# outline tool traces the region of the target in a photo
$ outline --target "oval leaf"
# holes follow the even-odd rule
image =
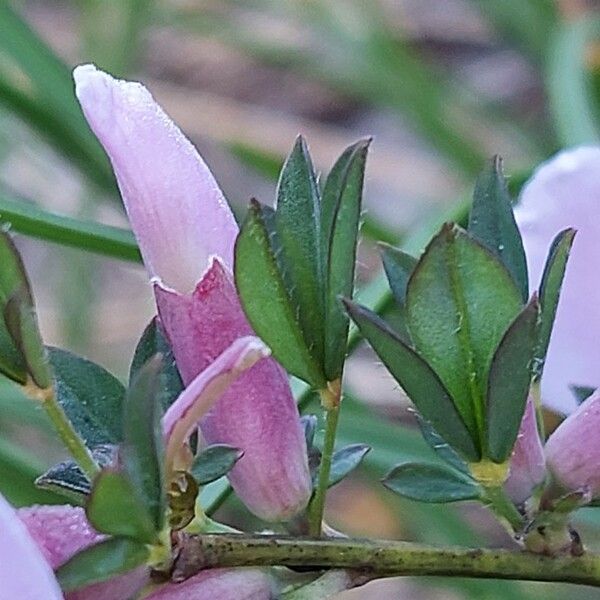
[[[204,449],[199,454],[194,461],[191,470],[193,476],[200,485],[205,485],[214,481],[225,475],[234,467],[236,463],[243,455],[243,451],[237,448],[224,444],[215,444]]]
[[[422,463],[407,463],[396,466],[384,479],[383,484],[390,490],[404,497],[414,500],[432,503],[447,503],[459,501],[478,499],[481,495],[481,488],[471,479],[453,470],[441,466]]]
[[[372,449],[367,444],[351,444],[335,452],[332,457],[330,474],[329,478],[328,487],[332,487],[341,481],[355,469],[358,467],[366,455]]]
[[[516,318],[508,329],[493,357],[489,376],[486,407],[486,425],[487,455],[494,462],[501,463],[508,459],[515,443],[525,408],[531,382],[534,353],[538,339],[539,304],[535,295],[531,301]]]

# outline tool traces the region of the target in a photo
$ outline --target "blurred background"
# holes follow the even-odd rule
[[[600,4],[582,0],[50,0],[13,2],[0,0],[0,221],[12,223],[33,284],[46,342],[83,354],[124,378],[137,340],[155,311],[144,270],[134,261],[117,260],[65,246],[69,240],[51,232],[52,213],[127,228],[108,162],[86,125],[73,94],[70,70],[76,63],[93,62],[110,73],[143,81],[204,155],[239,216],[252,196],[271,203],[279,166],[299,132],[307,138],[318,169],[326,171],[343,148],[361,136],[374,136],[367,172],[363,234],[360,251],[359,284],[369,300],[380,296],[381,271],[375,240],[385,240],[418,251],[437,223],[459,210],[469,198],[476,173],[492,154],[501,154],[515,195],[537,164],[563,147],[600,141]],[[361,345],[350,359],[339,443],[366,442],[375,447],[356,474],[331,491],[327,520],[350,534],[457,544],[511,545],[511,540],[480,507],[423,505],[397,499],[377,482],[395,462],[431,454],[415,432],[405,397],[366,348]],[[46,467],[64,456],[41,413],[20,399],[13,386],[0,381],[0,490],[17,504],[60,501],[60,497],[34,489],[31,481]],[[342,596],[347,599],[478,598],[600,598],[600,591],[555,585],[432,579],[379,581]],[[579,527],[588,545],[600,545],[600,518],[591,510],[581,511]],[[230,497],[216,515],[233,523],[250,522],[242,507]]]

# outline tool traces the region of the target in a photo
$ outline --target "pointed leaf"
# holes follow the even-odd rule
[[[561,289],[569,255],[576,233],[574,229],[566,229],[558,234],[552,242],[543,272],[539,293],[541,312],[540,316],[539,339],[536,355],[535,375],[536,379],[540,379],[542,374],[549,343],[559,301]]]
[[[129,374],[129,381],[133,379],[142,366],[158,353],[162,358],[160,372],[160,404],[165,411],[180,394],[184,387],[172,350],[155,316],[150,322],[144,331],[136,347]]]
[[[494,462],[501,463],[509,458],[516,440],[523,415],[531,382],[534,352],[538,338],[537,330],[539,314],[539,306],[536,295],[514,320],[503,337],[494,355],[490,369],[487,394],[487,410],[486,423],[487,455]]]
[[[50,362],[54,372],[56,397],[75,428],[91,449],[102,444],[116,444],[122,440],[122,418],[125,389],[117,379],[102,367],[88,360],[61,349],[50,347],[48,349]]]
[[[308,348],[318,364],[322,364],[324,359],[325,301],[325,284],[320,246],[321,242],[320,203],[320,193],[309,152],[305,140],[299,136],[283,167],[278,184],[275,216],[274,220],[278,235],[281,255],[278,259],[282,266],[282,273],[287,285],[287,291],[291,296],[297,309],[297,314]]]
[[[471,432],[482,436],[486,385],[492,356],[506,330],[522,306],[519,292],[506,268],[490,251],[468,236],[465,231],[454,225],[446,224],[432,240],[423,254],[410,279],[407,292],[407,320],[410,334],[416,348],[438,375],[453,399],[457,409]],[[446,437],[433,420],[429,418],[440,434]]]
[[[393,376],[399,383],[421,413],[452,446],[470,461],[477,461],[480,457],[477,443],[471,435],[443,384],[428,364],[393,331],[378,316],[367,309],[345,300],[346,308],[364,336]]]
[[[361,213],[363,184],[366,159],[370,140],[361,140],[345,150],[333,167],[324,185],[321,212],[321,251],[326,287],[325,310],[325,372],[328,380],[332,381],[340,377],[345,359],[349,321],[340,302],[339,296],[352,298],[353,293],[357,243]]]
[[[162,528],[166,507],[166,495],[163,483],[164,479],[163,471],[164,457],[160,407],[159,402],[161,357],[157,356],[150,360],[135,376],[127,393],[124,405],[123,428],[123,441],[120,456],[124,471],[134,488],[139,492],[157,530]]]
[[[372,448],[365,444],[351,444],[335,452],[332,457],[330,474],[329,478],[328,487],[332,487],[341,481],[355,469],[358,467],[366,455]]]
[[[145,543],[152,543],[156,541],[157,533],[153,520],[153,516],[148,510],[139,492],[125,475],[117,470],[105,469],[96,478],[86,506],[86,514],[90,522],[97,531],[111,535],[126,537]]]
[[[448,503],[452,502],[478,499],[481,495],[481,488],[471,479],[460,473],[445,467],[420,463],[407,463],[396,466],[384,479],[383,484],[390,490],[404,497],[414,500],[433,503]]]
[[[449,444],[436,432],[431,423],[418,414],[416,416],[418,424],[424,439],[438,456],[446,463],[458,471],[468,475],[470,472],[466,464]]]
[[[63,591],[67,593],[94,583],[106,581],[120,574],[125,573],[145,563],[149,554],[147,546],[139,542],[125,538],[111,538],[97,544],[93,545],[85,549],[74,556],[57,570],[56,575]]]
[[[402,307],[405,305],[407,288],[409,279],[418,263],[417,259],[401,250],[386,244],[380,243],[380,248],[384,269],[392,292],[395,300],[398,305]]]
[[[195,459],[191,469],[191,473],[200,485],[205,485],[214,481],[225,475],[234,467],[236,463],[244,454],[241,450],[232,446],[224,444],[215,444],[208,447],[201,451]]]
[[[280,242],[273,223],[274,215],[272,209],[262,206],[257,201],[252,201],[246,218],[236,242],[235,255],[235,280],[245,313],[255,332],[272,350],[275,357],[287,371],[314,386],[320,388],[326,386],[325,375],[309,349],[300,325],[297,319],[298,309],[290,297],[287,285],[281,273],[278,258],[281,254]]]
[[[528,300],[528,280],[526,259],[522,239],[513,214],[511,199],[502,170],[502,159],[496,155],[479,176],[475,188],[472,208],[470,213],[468,230],[471,235],[498,256],[512,276],[524,302]]]

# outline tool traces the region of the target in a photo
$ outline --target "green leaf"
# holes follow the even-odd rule
[[[515,319],[506,332],[495,353],[490,368],[487,393],[486,435],[487,447],[486,454],[493,462],[502,463],[509,458],[515,443],[525,408],[531,382],[534,353],[538,337],[539,304],[536,295]]]
[[[87,497],[91,491],[91,484],[86,475],[75,461],[68,460],[57,464],[38,477],[35,481],[36,486],[42,489],[53,491],[63,495],[77,504],[84,504]],[[117,453],[117,447],[110,445],[102,445],[93,449],[92,456],[97,464],[102,467],[106,467],[110,466],[115,462]]]
[[[76,554],[55,572],[63,592],[67,593],[92,584],[106,581],[118,575],[128,572],[145,563],[149,555],[149,551],[146,545],[130,539],[115,537],[91,546]]]
[[[469,476],[470,471],[465,463],[450,445],[436,432],[431,423],[418,414],[416,416],[418,424],[424,439],[438,456],[447,464],[458,471],[463,473]]]
[[[166,492],[164,486],[164,475],[163,471],[164,455],[160,403],[160,378],[161,360],[160,356],[156,356],[136,373],[127,392],[124,405],[123,428],[123,443],[121,447],[120,457],[125,474],[142,498],[157,531],[163,527],[166,508]]]
[[[364,458],[371,449],[367,444],[351,444],[333,453],[329,478],[328,487],[332,487],[341,481],[355,469],[358,467]]]
[[[470,461],[477,461],[480,457],[478,446],[457,410],[448,392],[436,374],[423,358],[393,331],[375,314],[365,308],[346,300],[346,308],[362,334],[369,342],[379,357],[413,402],[421,413],[452,446]]]
[[[445,467],[423,463],[407,463],[396,466],[384,479],[383,484],[390,490],[404,497],[414,500],[433,503],[447,503],[459,501],[478,499],[481,495],[481,488],[471,479],[460,473]]]
[[[465,231],[454,225],[446,224],[431,241],[415,269],[408,284],[406,308],[409,330],[417,350],[437,374],[450,394],[458,410],[472,435],[483,436],[484,399],[489,369],[493,354],[506,330],[522,306],[520,294],[507,270],[490,251],[468,236]],[[442,436],[452,443],[432,418],[424,414]]]
[[[244,453],[237,448],[224,444],[215,444],[208,447],[201,451],[195,459],[191,469],[191,472],[198,484],[203,485],[213,482],[225,475],[232,469]]]
[[[114,444],[122,441],[122,419],[125,388],[116,378],[99,365],[61,349],[48,347],[50,362],[54,371],[56,398],[75,428],[91,449],[102,444]]]
[[[150,544],[156,541],[158,531],[152,516],[139,492],[125,474],[113,469],[105,469],[96,478],[86,506],[86,514],[90,522],[97,531],[111,535],[130,538],[141,542]]]
[[[320,205],[320,193],[309,152],[305,140],[299,135],[283,167],[278,184],[276,198],[276,209],[274,221],[278,236],[280,270],[297,311],[296,317],[299,321],[307,345],[317,364],[323,364],[324,357],[325,285],[320,247],[321,240]]]
[[[526,302],[529,295],[526,257],[520,232],[517,226],[512,209],[512,202],[502,170],[502,161],[499,156],[495,156],[479,176],[476,183],[469,220],[468,231],[473,237],[499,257],[512,276],[518,288],[521,292],[522,300]]]
[[[325,303],[325,344],[324,368],[328,381],[340,378],[345,360],[349,322],[338,297],[352,298],[353,293],[357,242],[360,224],[364,175],[366,160],[370,139],[362,140],[347,148],[337,161],[328,176],[324,186],[321,208],[321,254],[323,265],[326,292]]]
[[[406,293],[409,280],[418,262],[413,256],[401,250],[382,243],[380,247],[383,265],[392,293],[396,302],[400,307],[404,307],[406,300]]]
[[[318,388],[324,387],[326,383],[324,374],[309,349],[302,330],[296,318],[297,308],[288,294],[286,282],[282,279],[278,258],[281,254],[281,249],[274,223],[274,212],[269,208],[261,205],[256,201],[252,201],[245,221],[237,238],[235,250],[235,280],[245,313],[257,335],[263,339],[272,350],[275,357],[288,372]],[[255,285],[258,280],[262,285]]]
[[[170,406],[183,390],[184,386],[171,348],[155,316],[150,322],[144,331],[136,347],[130,369],[129,380],[133,380],[138,371],[155,355],[161,354],[160,381],[160,388],[159,393],[161,405],[164,411]]]
[[[576,233],[574,229],[566,229],[558,234],[554,239],[551,245],[544,269],[540,285],[540,305],[541,311],[540,315],[539,342],[536,351],[535,376],[537,380],[541,378],[559,300],[563,280],[569,255]]]

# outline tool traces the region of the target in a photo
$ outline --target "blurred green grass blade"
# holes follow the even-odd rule
[[[587,16],[576,21],[564,21],[552,38],[546,76],[546,83],[550,107],[559,139],[562,145],[567,146],[598,142],[600,138],[600,126],[597,101],[594,97],[594,89],[593,76],[587,65],[587,51],[591,43],[600,37],[600,17]]]
[[[142,260],[133,235],[129,230],[54,214],[37,207],[27,202],[12,199],[0,194],[0,223],[10,223],[12,230],[26,235],[99,254],[113,258],[138,262]]]
[[[0,101],[41,134],[53,146],[71,161],[94,182],[103,188],[111,191],[115,189],[114,180],[108,161],[101,148],[89,129],[75,98],[71,76],[69,69],[11,7],[9,0],[0,0]]]

